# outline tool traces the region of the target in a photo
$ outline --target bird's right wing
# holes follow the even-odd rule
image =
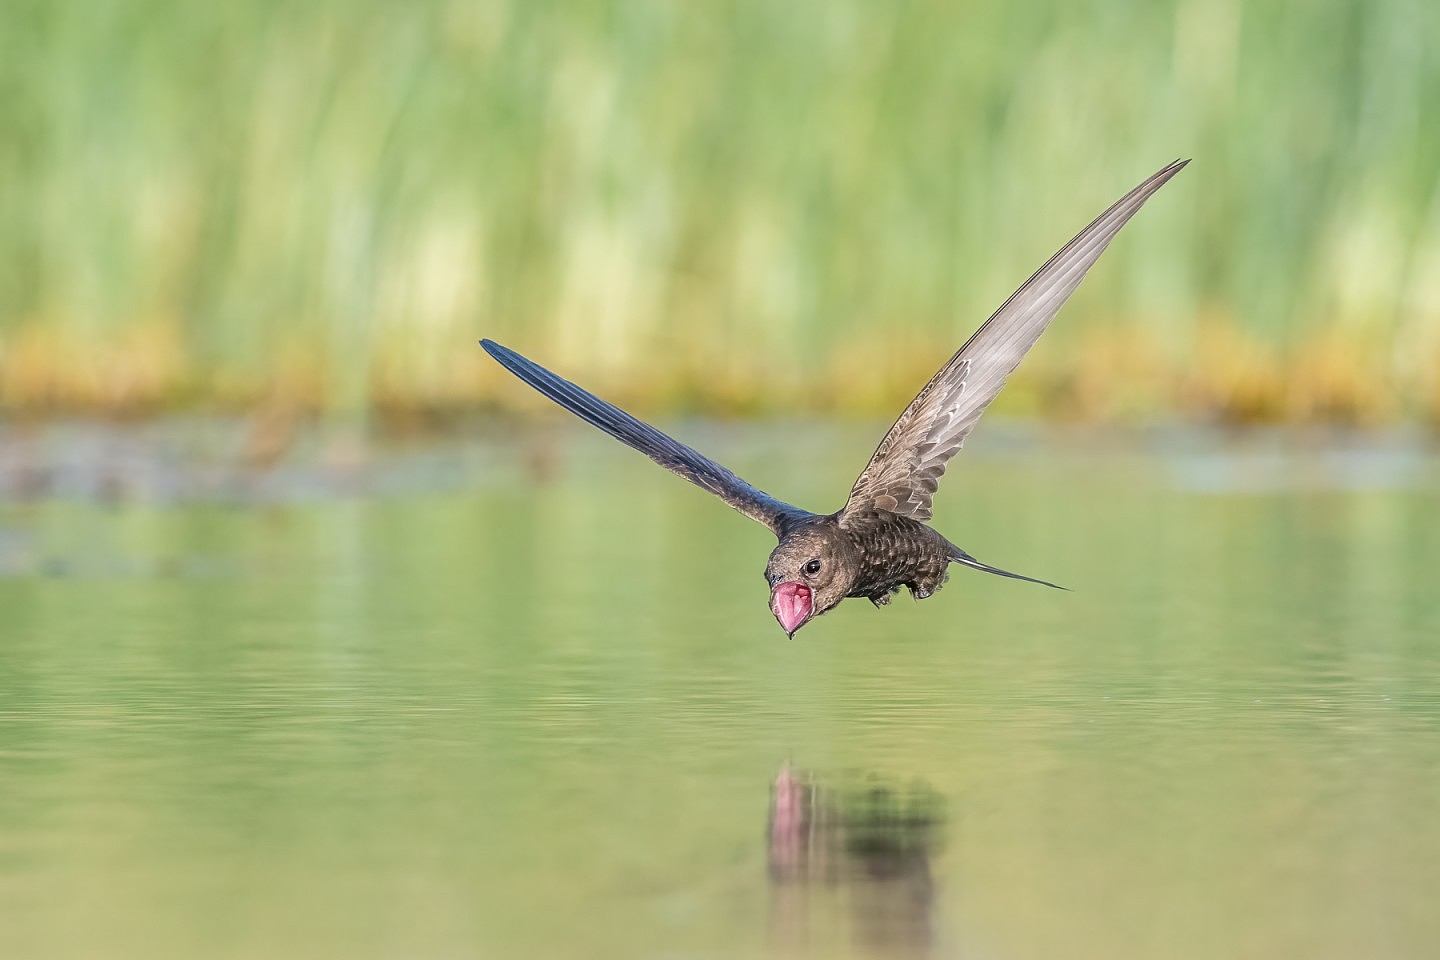
[[[923,521],[931,519],[931,501],[948,464],[1003,385],[1122,227],[1158,189],[1183,168],[1189,161],[1176,161],[1159,170],[1106,210],[1034,273],[975,333],[921,391],[888,431],[853,487],[842,516],[877,509]]]
[[[625,412],[511,350],[488,339],[481,339],[480,344],[491,356],[513,374],[562,407],[649,457],[660,465],[716,496],[744,515],[767,526],[780,537],[793,522],[812,516],[808,512],[765,494],[717,463]]]

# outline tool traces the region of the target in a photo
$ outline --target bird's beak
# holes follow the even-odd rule
[[[772,589],[770,601],[771,611],[789,637],[793,637],[794,633],[812,616],[813,610],[812,592],[808,586],[797,582],[783,582]]]

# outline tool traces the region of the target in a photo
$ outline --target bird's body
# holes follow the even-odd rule
[[[948,566],[958,558],[957,548],[938,532],[924,523],[891,513],[873,510],[859,512],[837,524],[854,542],[864,558],[848,596],[869,599],[877,606],[887,605],[891,596],[904,585],[916,599],[926,599],[942,586],[948,578]]]
[[[846,576],[846,598],[868,598],[877,606],[884,606],[901,586],[908,587],[918,600],[932,595],[948,578],[948,565],[956,559],[958,549],[931,526],[887,511],[867,510],[848,516],[837,514],[806,518],[780,540],[785,549],[776,548],[781,558],[792,552],[807,558],[827,553]],[[781,581],[783,563],[767,569],[767,580],[774,580],[772,587]]]
[[[902,585],[918,600],[931,596],[946,580],[951,562],[993,574],[1056,586],[981,563],[929,526],[932,497],[949,462],[1004,383],[1112,239],[1143,203],[1189,161],[1177,161],[1160,170],[1110,207],[1051,258],[997,310],[924,387],[883,438],[839,512],[816,515],[767,495],[701,454],[525,358],[487,339],[481,345],[511,372],[565,408],[715,495],[743,514],[769,527],[780,540],[766,566],[771,611],[789,635],[847,598],[865,598],[882,607]]]

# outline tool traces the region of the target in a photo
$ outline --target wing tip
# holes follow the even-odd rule
[[[1141,186],[1142,190],[1147,185],[1154,184],[1155,189],[1167,182],[1192,162],[1192,158],[1177,158],[1164,166],[1149,178]]]
[[[482,338],[478,342],[489,356],[508,370],[523,379],[534,384],[526,374],[527,367],[532,365],[523,356],[496,342],[487,338]]]

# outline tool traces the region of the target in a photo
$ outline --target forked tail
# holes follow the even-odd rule
[[[983,572],[1005,577],[1034,583],[1062,590],[1069,590],[1057,584],[1004,570],[981,562],[961,549],[951,544],[952,552],[952,561]]]

